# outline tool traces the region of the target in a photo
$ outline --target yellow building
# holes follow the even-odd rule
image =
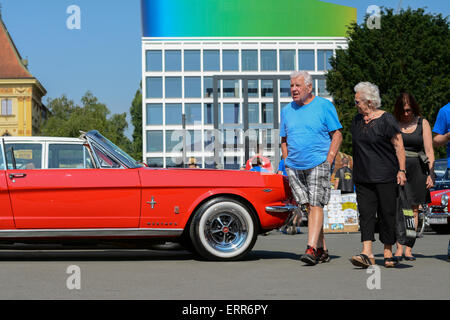
[[[25,136],[38,135],[40,126],[47,116],[48,111],[42,102],[42,98],[47,92],[37,79],[33,77],[27,68],[27,61],[22,59],[9,33],[0,16],[0,120],[0,136],[10,135],[13,136]]]

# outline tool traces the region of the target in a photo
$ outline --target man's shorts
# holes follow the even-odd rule
[[[331,175],[330,164],[326,161],[321,164],[311,169],[303,170],[299,170],[286,167],[288,177],[290,186],[295,199],[299,205],[308,203],[312,206],[323,207],[327,204],[330,198],[331,188],[331,180],[330,182]]]

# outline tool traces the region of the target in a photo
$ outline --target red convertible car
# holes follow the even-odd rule
[[[291,196],[286,178],[280,175],[245,171],[190,169],[161,169],[149,168],[137,162],[94,129],[78,138],[10,137],[0,137],[0,243],[79,243],[84,241],[99,243],[122,241],[128,243],[181,242],[205,258],[213,260],[235,260],[241,258],[251,250],[254,245],[258,234],[280,227],[294,207],[290,203]]]

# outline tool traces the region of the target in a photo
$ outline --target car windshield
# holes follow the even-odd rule
[[[142,167],[144,165],[138,162],[125,152],[109,140],[102,135],[98,131],[94,130],[87,132],[86,136],[102,146],[102,147],[106,149],[127,166],[127,167],[132,168]]]
[[[436,177],[437,179],[441,179],[444,177],[447,167],[447,161],[445,158],[445,161],[443,161],[437,160],[435,163],[435,171]]]

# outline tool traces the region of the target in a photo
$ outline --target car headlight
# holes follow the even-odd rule
[[[444,194],[441,198],[441,205],[443,206],[447,206],[448,204],[448,198],[449,200],[448,194]]]

